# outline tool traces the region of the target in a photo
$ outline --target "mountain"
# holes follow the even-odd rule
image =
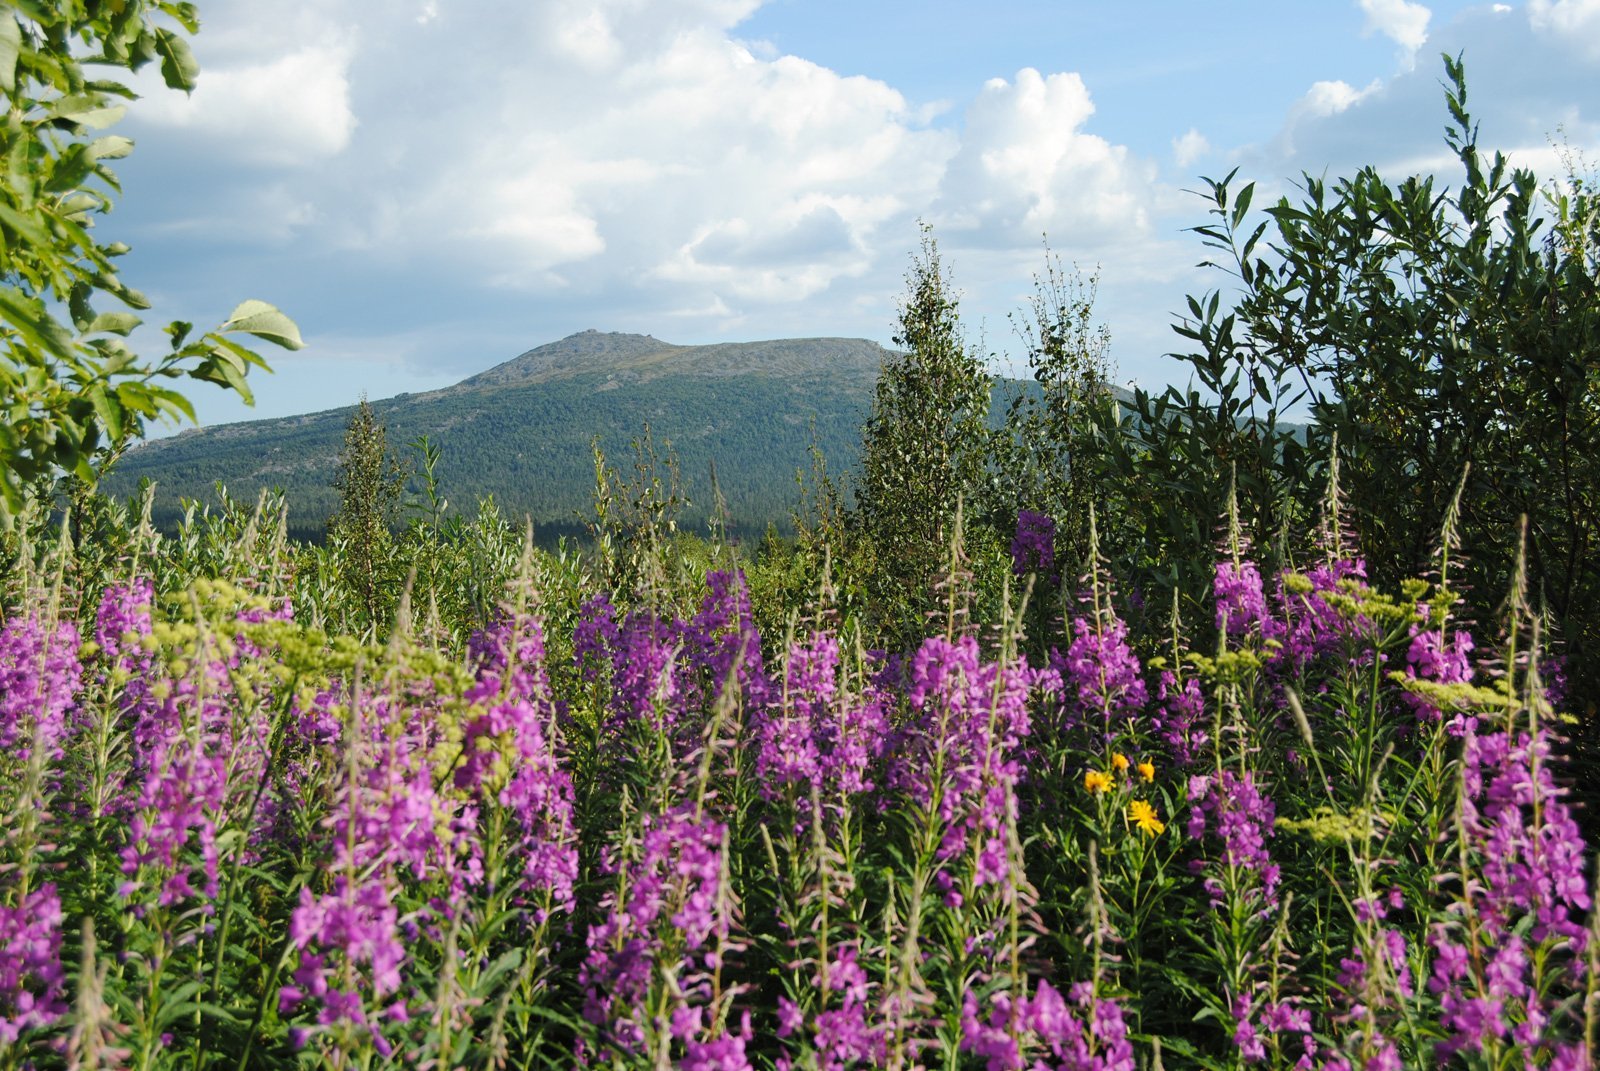
[[[756,531],[771,521],[784,524],[797,497],[796,472],[809,469],[812,442],[823,450],[833,472],[853,464],[879,370],[888,351],[867,340],[825,338],[683,346],[636,334],[606,333],[590,330],[533,349],[446,389],[371,402],[403,464],[418,456],[407,444],[424,434],[443,449],[437,478],[454,511],[474,513],[478,499],[492,493],[507,516],[528,515],[544,531],[569,529],[590,512],[594,477],[591,440],[597,436],[610,464],[626,474],[632,469],[629,446],[648,422],[658,451],[669,441],[678,460],[683,488],[693,502],[684,519],[692,523],[708,514],[712,464],[733,521]],[[181,516],[179,498],[212,501],[218,481],[237,499],[253,500],[261,488],[279,487],[288,495],[291,526],[305,534],[319,532],[338,505],[332,483],[351,407],[304,415],[196,429],[138,446],[124,457],[104,485],[111,494],[129,495],[145,477],[157,482],[154,521],[168,527]]]

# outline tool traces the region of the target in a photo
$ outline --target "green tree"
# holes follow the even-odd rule
[[[191,340],[194,325],[176,320],[165,328],[171,350],[153,361],[140,360],[125,342],[149,301],[117,276],[115,261],[129,250],[120,242],[99,242],[93,230],[96,218],[108,212],[120,187],[109,162],[128,155],[134,144],[126,137],[99,133],[116,122],[135,95],[119,75],[156,62],[169,88],[190,91],[199,72],[184,35],[198,31],[197,11],[191,3],[143,0],[24,0],[0,6],[0,161],[0,399],[0,526],[9,527],[33,482],[66,472],[89,484],[156,416],[195,418],[188,399],[162,381],[187,376],[221,385],[251,399],[244,377],[251,367],[266,367],[261,357],[229,336],[247,333],[291,349],[301,344],[294,322],[263,301],[244,301],[218,329]],[[113,308],[96,310],[100,299],[109,299]]]
[[[364,396],[347,426],[334,483],[340,497],[340,509],[329,521],[329,535],[341,554],[341,583],[356,602],[367,626],[377,630],[384,617],[391,593],[385,583],[391,540],[390,533],[405,482],[405,473],[387,446],[386,430]]]
[[[987,462],[987,423],[993,381],[979,356],[965,345],[956,299],[930,229],[925,227],[919,254],[913,258],[894,342],[901,350],[885,363],[877,381],[872,410],[864,429],[857,487],[857,517],[872,545],[878,604],[905,630],[920,628],[925,592],[949,554],[949,529],[959,501],[970,499],[981,486]]]
[[[1068,271],[1047,249],[1045,273],[1034,276],[1034,296],[1023,316],[1013,317],[1036,388],[1019,390],[1009,404],[1004,425],[996,430],[988,481],[987,507],[1002,535],[1008,536],[1019,509],[1046,511],[1057,521],[1057,551],[1066,569],[1084,560],[1088,552],[1090,505],[1098,506],[1102,533],[1106,526],[1105,508],[1113,489],[1104,486],[1104,469],[1095,463],[1097,418],[1117,404],[1110,390],[1109,331],[1093,317],[1099,277]]]
[[[1466,557],[1470,611],[1489,621],[1519,554],[1520,517],[1529,517],[1527,567],[1533,601],[1547,608],[1579,677],[1591,686],[1600,675],[1600,360],[1600,243],[1593,188],[1576,181],[1543,196],[1536,175],[1480,150],[1461,59],[1446,56],[1447,144],[1461,167],[1461,182],[1453,189],[1426,175],[1389,183],[1371,167],[1332,182],[1304,175],[1304,197],[1280,200],[1258,222],[1250,219],[1252,186],[1230,191],[1231,176],[1210,184],[1217,221],[1197,229],[1239,284],[1230,308],[1215,294],[1190,302],[1191,318],[1177,327],[1203,351],[1184,357],[1212,399],[1171,390],[1160,400],[1141,399],[1139,425],[1122,437],[1130,493],[1191,502],[1210,494],[1215,517],[1230,470],[1237,472],[1241,521],[1259,540],[1304,516],[1323,483],[1307,457],[1324,453],[1336,434],[1347,513],[1375,579],[1388,584],[1428,568],[1455,490],[1466,472],[1458,534]],[[1296,404],[1310,407],[1318,440],[1307,452],[1280,418]],[[1169,543],[1198,548],[1208,533],[1162,533]],[[1151,502],[1146,516],[1173,516]]]

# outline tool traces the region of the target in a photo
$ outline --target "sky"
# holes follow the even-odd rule
[[[1115,378],[1155,388],[1184,376],[1171,326],[1189,296],[1227,285],[1190,229],[1207,221],[1202,175],[1257,182],[1256,204],[1294,193],[1301,174],[1334,178],[1371,164],[1392,181],[1422,171],[1458,183],[1445,143],[1441,53],[1462,54],[1481,144],[1552,180],[1563,175],[1560,144],[1600,161],[1600,0],[1539,0],[1484,4],[1367,0],[1102,3],[1097,0],[525,0],[201,0],[200,83],[189,97],[166,89],[148,68],[121,129],[138,147],[119,167],[124,194],[98,233],[132,245],[120,274],[154,301],[137,341],[153,353],[167,319],[215,325],[246,297],[273,302],[299,322],[307,347],[293,354],[262,347],[276,374],[252,376],[256,408],[203,384],[191,390],[202,424],[308,412],[447,385],[543,344],[584,329],[637,332],[680,344],[809,336],[863,337],[890,344],[909,261],[928,225],[959,294],[968,337],[1012,373],[1023,367],[1012,315],[1025,308],[1048,247],[1068,268],[1099,277],[1095,316],[1109,328]]]

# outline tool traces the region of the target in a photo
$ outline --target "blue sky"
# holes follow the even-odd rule
[[[535,0],[514,6],[486,0],[203,0],[199,88],[187,99],[145,76],[124,129],[139,145],[122,167],[124,198],[101,232],[133,245],[122,275],[153,298],[156,318],[216,322],[246,296],[272,301],[298,320],[309,345],[298,354],[269,354],[277,374],[255,378],[255,410],[206,387],[194,391],[203,423],[296,413],[446,385],[545,342],[588,328],[645,332],[680,343],[820,335],[889,339],[919,219],[932,224],[963,300],[969,331],[1002,361],[1018,346],[1006,316],[1025,302],[1047,238],[1062,260],[1100,273],[1099,316],[1110,326],[1117,378],[1156,386],[1179,374],[1170,325],[1185,296],[1226,282],[1195,267],[1203,249],[1185,229],[1205,221],[1197,177],[1238,169],[1267,195],[1287,194],[1300,173],[1339,175],[1371,163],[1391,177],[1436,168],[1448,183],[1439,52],[1463,53],[1482,140],[1550,179],[1562,172],[1551,136],[1600,159],[1600,0],[1481,4],[1364,0],[1208,4],[910,0]]]

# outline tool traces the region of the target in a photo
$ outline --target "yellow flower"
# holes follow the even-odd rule
[[[1126,772],[1129,766],[1129,760],[1123,753],[1114,753],[1112,760],[1112,764],[1118,772]]]
[[[1128,813],[1128,819],[1149,836],[1154,836],[1164,831],[1166,825],[1158,819],[1157,813],[1150,803],[1140,800],[1134,800],[1129,804]]]
[[[1155,774],[1155,769],[1152,762],[1146,760],[1137,764],[1137,770],[1142,779],[1147,782],[1153,781]]]
[[[1084,786],[1087,791],[1094,792],[1103,792],[1111,787],[1112,780],[1109,774],[1098,770],[1089,770],[1084,777]]]

